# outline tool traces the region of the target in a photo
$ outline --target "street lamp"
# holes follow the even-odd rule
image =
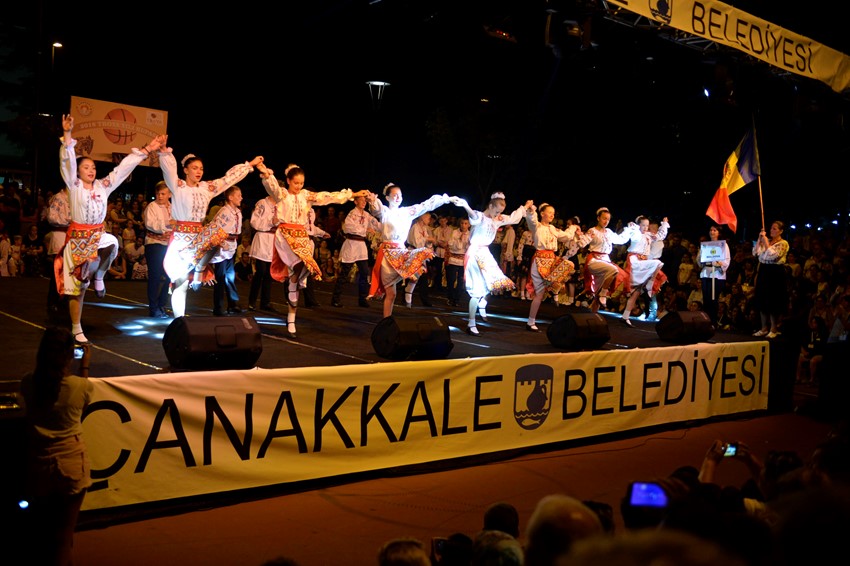
[[[380,108],[381,103],[384,91],[391,84],[384,81],[366,81],[369,90],[372,103],[373,115],[373,126],[370,130],[371,143],[370,144],[370,182],[374,183],[375,179],[376,146],[377,134],[377,112]]]
[[[51,50],[51,66],[50,70],[51,72],[51,76],[52,76],[54,68],[55,54],[56,49],[62,48],[63,44],[57,41],[52,43]]]
[[[384,81],[367,81],[366,83],[369,89],[372,102],[373,110],[379,110],[385,88],[391,84]]]

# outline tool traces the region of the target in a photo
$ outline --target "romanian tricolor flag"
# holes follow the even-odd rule
[[[732,208],[729,195],[758,178],[760,174],[760,166],[756,138],[755,128],[753,126],[746,134],[735,150],[726,161],[723,177],[719,188],[709,206],[706,215],[718,223],[727,225],[735,233],[737,226],[737,218]]]

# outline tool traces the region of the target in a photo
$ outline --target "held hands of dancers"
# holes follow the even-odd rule
[[[161,147],[165,147],[167,140],[167,135],[161,134],[156,136],[149,142],[144,146],[140,150],[149,155],[149,154],[160,149]]]
[[[257,167],[259,164],[263,163],[264,159],[262,156],[256,156],[254,159],[249,162],[249,165],[253,167]]]
[[[259,173],[260,173],[260,177],[264,179],[267,178],[273,174],[273,170],[268,167],[262,161],[255,166]]]

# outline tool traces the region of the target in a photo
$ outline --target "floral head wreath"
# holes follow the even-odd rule
[[[596,211],[596,215],[597,217],[604,212],[610,212],[608,208],[606,207],[601,207]]]
[[[191,159],[198,157],[192,153],[188,154],[183,158],[181,162],[181,166],[185,167],[187,162]]]
[[[549,203],[545,202],[543,202],[537,207],[538,211],[540,211],[542,212],[546,207],[551,206]]]
[[[504,193],[500,192],[494,192],[490,197],[491,200],[500,199],[504,200],[506,198],[505,197]]]
[[[395,183],[391,182],[384,186],[383,193],[386,196],[388,194],[389,190],[395,187],[399,187]]]
[[[296,164],[289,164],[284,171],[284,175],[286,176],[291,170],[295,168],[299,168],[300,167]]]

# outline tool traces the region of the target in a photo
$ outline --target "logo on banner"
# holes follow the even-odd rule
[[[540,364],[533,364],[519,368],[516,372],[514,394],[514,417],[519,426],[527,430],[533,430],[541,426],[545,421],[550,411],[551,405],[551,392],[554,381],[554,371],[551,366]]]
[[[672,18],[672,0],[649,0],[649,9],[653,16],[667,24],[669,24]]]

